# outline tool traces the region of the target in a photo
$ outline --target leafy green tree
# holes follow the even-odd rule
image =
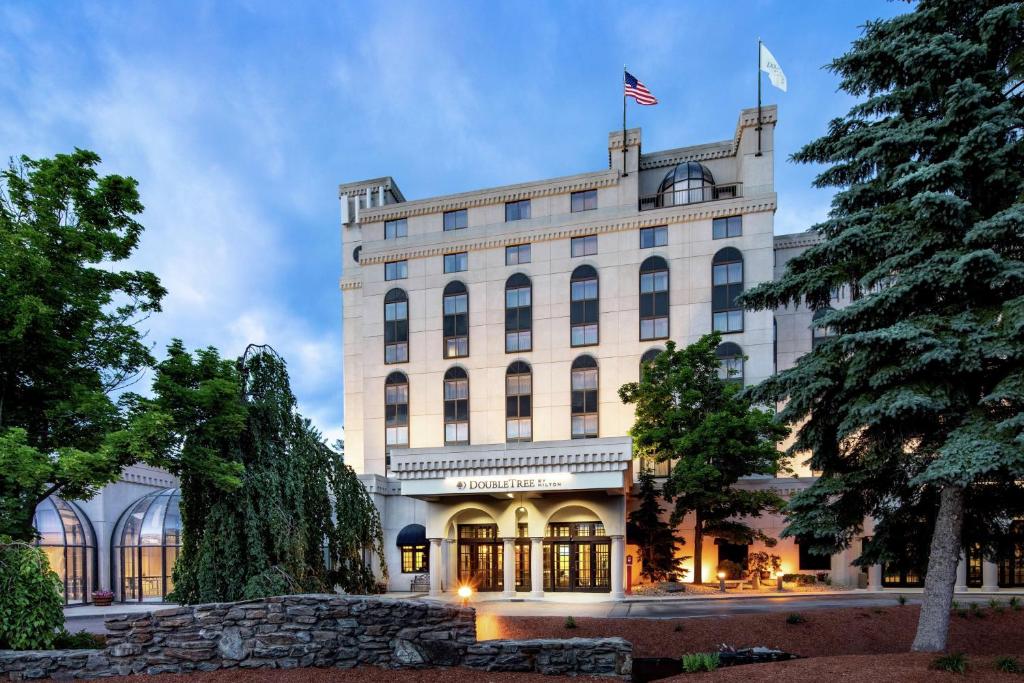
[[[629,543],[635,545],[639,548],[642,565],[640,575],[651,581],[665,581],[669,574],[680,571],[681,558],[676,557],[676,549],[684,544],[684,540],[676,536],[675,527],[662,517],[664,511],[661,505],[662,492],[656,485],[653,470],[646,461],[642,461],[635,496],[638,500],[638,505],[629,515],[627,523],[627,538]]]
[[[630,431],[637,457],[674,462],[664,489],[667,497],[674,500],[673,525],[680,523],[687,514],[693,513],[695,526],[694,555],[694,582],[702,582],[703,537],[711,536],[746,545],[758,539],[772,546],[775,541],[742,520],[781,508],[784,501],[771,490],[746,490],[734,486],[741,478],[757,475],[775,475],[782,467],[777,445],[789,431],[774,420],[771,412],[754,406],[741,392],[737,382],[720,376],[720,364],[715,352],[722,336],[717,332],[706,335],[688,347],[679,350],[671,340],[664,351],[643,366],[640,382],[625,384],[618,392],[624,403],[636,405],[635,423]]]
[[[867,24],[862,37],[829,68],[840,76],[842,89],[861,100],[845,116],[831,122],[827,133],[794,154],[795,161],[825,165],[815,185],[838,188],[828,219],[815,227],[824,240],[790,261],[784,277],[746,293],[746,304],[759,309],[804,302],[814,309],[828,304],[833,288],[852,287],[853,303],[820,318],[835,334],[787,370],[761,384],[754,394],[761,401],[786,401],[780,418],[800,426],[793,452],[811,452],[811,466],[823,474],[815,484],[790,500],[787,532],[830,552],[845,547],[861,532],[866,516],[876,520],[868,561],[898,554],[892,544],[906,535],[908,524],[926,522],[916,533],[931,536],[923,607],[912,649],[931,652],[945,648],[950,607],[964,529],[991,554],[993,540],[1024,504],[1024,273],[1024,90],[1019,86],[1024,23],[1021,2],[921,0],[911,13]]]
[[[172,444],[159,464],[181,477],[183,545],[174,570],[176,600],[187,603],[234,600],[286,593],[329,590],[338,584],[349,592],[369,592],[375,589],[374,569],[363,558],[367,549],[383,563],[382,531],[376,507],[356,477],[305,418],[298,414],[284,361],[270,347],[250,346],[237,362],[223,360],[212,347],[190,355],[179,340],[168,347],[168,357],[157,366],[153,400],[138,399],[139,411],[165,415],[172,426]]]
[[[62,588],[60,579],[51,568],[44,552],[39,548],[21,541],[12,541],[10,537],[0,536],[0,649],[30,650],[51,648],[64,623]]]
[[[101,159],[93,152],[79,150],[39,161],[23,157],[0,174],[0,533],[25,541],[33,539],[32,518],[36,504],[54,492],[73,498],[86,498],[119,476],[123,467],[159,446],[160,424],[151,416],[132,424],[111,395],[131,383],[154,362],[137,324],[159,309],[164,290],[153,273],[117,269],[137,247],[143,227],[136,219],[143,209],[134,179],[115,175],[100,176],[96,169]]]

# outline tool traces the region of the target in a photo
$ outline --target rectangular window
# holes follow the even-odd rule
[[[725,218],[717,218],[713,220],[713,239],[720,239],[742,236],[742,216],[735,216]]]
[[[409,442],[408,384],[397,384],[385,386],[385,410],[386,446],[404,447],[408,446]]]
[[[514,287],[506,290],[506,353],[530,351],[532,347],[532,291],[530,287]]]
[[[713,320],[713,327],[714,331],[723,332],[738,332],[743,330],[743,312],[741,308],[737,310],[724,311],[714,313]]]
[[[596,278],[589,278],[571,281],[570,321],[571,327],[571,345],[575,347],[599,344],[598,324],[599,320],[598,301],[598,282]]]
[[[464,357],[469,355],[468,306],[468,294],[463,294],[444,296],[443,303],[444,351],[444,358]]]
[[[571,212],[579,212],[589,210],[593,210],[597,208],[597,190],[587,190],[585,191],[573,192],[571,195]]]
[[[429,571],[428,560],[428,553],[427,546],[401,546],[401,555],[402,573],[417,573]]]
[[[466,271],[468,268],[468,252],[460,252],[444,255],[444,273],[450,273]]]
[[[385,346],[385,363],[389,364],[408,362],[408,302],[403,300],[385,304],[385,322],[384,326]]]
[[[469,443],[469,386],[468,379],[444,380],[444,404],[445,438],[446,443],[451,444],[461,443],[465,444]]]
[[[407,260],[399,260],[401,261],[385,262],[385,280],[388,281],[408,278],[407,277]]]
[[[528,199],[505,203],[505,218],[506,222],[519,220],[523,220],[531,218],[531,201]]]
[[[644,228],[640,229],[640,248],[642,249],[665,246],[667,245],[667,226],[658,226],[660,227]]]
[[[507,246],[505,250],[505,259],[506,265],[515,265],[529,263],[531,262],[531,244],[522,244],[518,245]]]
[[[400,219],[385,221],[385,232],[384,237],[386,240],[407,237],[407,219],[403,218]]]
[[[574,369],[571,374],[571,435],[573,439],[584,438],[596,438],[598,434],[598,373],[597,368]]]
[[[443,227],[444,231],[463,229],[468,227],[468,216],[466,208],[461,210],[448,211],[444,213],[443,220]]]
[[[598,244],[596,235],[588,235],[590,236],[576,237],[571,239],[571,257],[577,257],[596,255],[598,252]]]

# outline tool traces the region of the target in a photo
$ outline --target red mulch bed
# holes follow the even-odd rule
[[[390,670],[373,667],[361,667],[353,669],[307,668],[284,670],[263,670],[234,669],[223,671],[180,675],[166,674],[152,676],[144,675],[108,678],[103,680],[120,683],[235,683],[367,683],[440,683],[534,683],[609,683],[607,678],[547,676],[540,674],[514,673],[492,673],[460,668],[447,668],[416,670]]]
[[[786,624],[787,612],[776,612],[682,619],[602,618],[576,618],[577,629],[565,629],[563,617],[524,617],[478,616],[478,638],[579,637],[620,636],[633,643],[635,656],[677,657],[686,652],[715,651],[722,642],[735,647],[768,646],[808,657],[869,654],[908,653],[916,630],[919,606],[876,608],[813,609],[800,612],[807,622],[796,625]],[[986,608],[983,616],[951,617],[948,650],[978,655],[1024,654],[1024,611],[1007,611],[997,614]]]

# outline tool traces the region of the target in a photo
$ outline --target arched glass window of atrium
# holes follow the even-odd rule
[[[385,461],[386,469],[390,470],[390,448],[395,447],[409,447],[409,386],[407,377],[404,373],[395,371],[389,374],[385,382],[385,414],[386,446]]]
[[[53,571],[59,576],[63,586],[65,604],[79,604],[88,602],[95,583],[96,549],[95,536],[90,522],[83,512],[75,505],[56,496],[49,496],[37,505],[34,514],[33,525],[38,535],[35,545],[39,546],[45,554]]]
[[[719,377],[725,381],[738,383],[741,387],[744,382],[744,358],[742,350],[740,346],[732,342],[723,342],[718,345],[715,352],[719,362]]]
[[[447,283],[443,291],[443,333],[444,339],[443,358],[450,358],[465,357],[469,355],[469,324],[468,291],[464,283],[457,281]]]
[[[694,161],[687,161],[677,165],[666,174],[658,190],[658,206],[668,207],[713,200],[715,181],[710,170],[702,164]]]
[[[463,368],[456,366],[449,369],[444,376],[444,411],[445,445],[461,445],[468,444],[470,439],[469,428],[469,377]]]
[[[641,374],[644,366],[648,363],[654,360],[663,350],[659,348],[652,348],[645,351],[640,360],[640,364]]]
[[[532,287],[530,279],[522,273],[515,273],[506,280],[505,291],[505,343],[506,353],[526,352],[532,350]]]
[[[669,269],[666,260],[659,256],[651,256],[643,261],[640,267],[640,290],[639,299],[640,321],[640,341],[669,338]]]
[[[570,287],[570,341],[572,347],[595,345],[599,343],[599,285],[597,271],[591,265],[581,265],[574,270],[571,276]]]
[[[118,520],[113,536],[114,583],[121,601],[162,602],[173,588],[172,571],[180,550],[181,538],[180,489],[171,488],[154,492],[143,497],[130,506]]]
[[[385,364],[391,364],[408,362],[409,323],[408,298],[404,290],[396,288],[387,292],[384,299],[384,326]]]
[[[727,247],[718,251],[714,256],[712,262],[712,296],[713,330],[726,333],[743,331],[743,310],[736,300],[742,292],[744,279],[742,254],[737,248]]]
[[[572,439],[597,438],[599,434],[598,393],[598,366],[596,361],[592,356],[584,355],[576,358],[573,362],[571,368],[571,435]]]
[[[513,442],[532,441],[532,372],[530,366],[522,361],[515,361],[506,370],[506,441]]]
[[[826,306],[822,308],[819,308],[813,313],[811,323],[812,349],[818,347],[821,343],[836,335],[832,327],[821,325],[821,319],[833,311],[831,307]]]

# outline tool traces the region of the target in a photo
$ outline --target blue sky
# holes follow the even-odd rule
[[[162,314],[146,322],[159,356],[170,338],[180,336],[190,348],[213,344],[232,357],[249,342],[270,343],[286,357],[301,408],[330,438],[341,434],[343,422],[337,183],[392,174],[408,199],[599,169],[607,165],[606,134],[621,125],[621,69],[624,62],[662,101],[657,107],[630,107],[630,126],[643,126],[645,150],[722,140],[732,136],[739,108],[756,104],[756,39],[762,37],[789,77],[788,94],[766,87],[765,101],[779,104],[776,231],[801,231],[826,215],[830,193],[809,187],[815,171],[784,160],[852,103],[822,66],[844,51],[865,21],[908,11],[903,2],[782,0],[643,3],[561,2],[436,2],[340,3],[318,2],[57,2],[9,0],[0,7],[0,155],[48,156],[77,146],[96,150],[104,159],[104,171],[139,179],[147,231],[133,263],[155,271],[169,290]]]

